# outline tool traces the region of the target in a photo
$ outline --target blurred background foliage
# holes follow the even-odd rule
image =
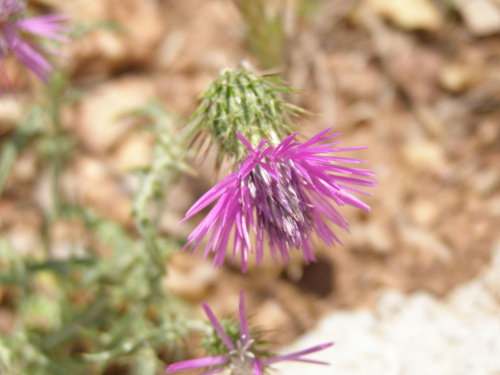
[[[50,205],[44,210],[41,249],[30,249],[29,254],[21,254],[4,238],[0,244],[0,283],[7,288],[1,289],[3,301],[16,317],[11,334],[0,338],[0,367],[5,374],[78,374],[101,373],[111,366],[121,366],[132,374],[154,374],[165,365],[157,358],[162,353],[169,358],[183,348],[182,342],[189,334],[189,307],[165,289],[162,280],[170,254],[180,244],[155,235],[153,221],[146,215],[148,200],[160,198],[166,190],[164,179],[169,169],[179,171],[183,166],[180,155],[172,155],[178,148],[169,129],[165,128],[166,114],[155,103],[134,113],[152,120],[158,140],[150,168],[141,173],[142,182],[137,194],[132,213],[137,220],[137,228],[142,240],[130,235],[121,224],[101,217],[89,207],[77,206],[61,199],[61,172],[76,146],[70,135],[61,129],[60,118],[62,107],[74,96],[66,90],[64,78],[58,74],[48,86],[47,105],[34,105],[2,148],[2,180],[4,185],[13,163],[23,148],[33,147],[51,175]],[[77,227],[83,241],[68,242],[63,252],[54,255],[51,233],[58,222],[65,222]]]

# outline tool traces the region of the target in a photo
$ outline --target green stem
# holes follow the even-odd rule
[[[60,141],[62,134],[62,128],[60,118],[60,111],[61,107],[60,98],[54,94],[51,98],[51,118],[53,126],[53,132],[52,136],[54,141],[55,151],[53,158],[53,171],[52,190],[54,206],[53,206],[57,217],[61,207],[61,184],[60,184],[63,162],[63,151],[61,147]]]
[[[156,241],[155,234],[152,227],[147,227],[141,226],[143,227],[139,227],[139,233],[141,237],[145,240],[146,244],[146,248],[149,254],[151,261],[157,272],[155,276],[160,277],[166,274],[166,269],[164,263],[165,263],[162,257]]]
[[[41,348],[46,351],[51,349],[73,336],[81,326],[84,326],[89,323],[96,320],[101,314],[104,310],[107,304],[107,300],[103,299],[98,301],[92,306],[84,313],[77,318],[71,323],[60,330],[48,336],[43,340],[41,344]]]
[[[4,145],[1,152],[0,163],[0,198],[2,195],[12,166],[18,155],[18,151],[14,143],[9,142]]]

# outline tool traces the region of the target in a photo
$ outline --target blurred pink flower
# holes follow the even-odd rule
[[[14,54],[23,64],[37,75],[42,80],[46,82],[53,69],[53,67],[44,55],[57,55],[54,51],[45,49],[36,43],[31,37],[33,36],[60,41],[66,41],[68,38],[62,34],[68,29],[61,23],[68,18],[61,15],[47,15],[31,17],[27,17],[25,11],[25,3],[19,0],[0,0],[0,64],[5,56],[10,52]]]
[[[363,149],[367,147],[335,147],[342,142],[323,143],[341,134],[328,134],[328,129],[319,133],[304,143],[293,141],[297,133],[293,134],[277,145],[267,145],[268,140],[262,140],[255,150],[243,136],[237,135],[249,150],[249,156],[239,165],[239,170],[229,175],[206,193],[190,208],[182,222],[192,217],[213,202],[219,200],[208,214],[189,236],[186,247],[194,243],[193,251],[199,246],[203,238],[211,232],[205,251],[205,258],[211,250],[215,252],[214,266],[221,266],[224,262],[231,235],[234,227],[232,249],[233,263],[237,252],[241,253],[242,273],[247,271],[248,252],[254,253],[249,233],[250,226],[256,235],[256,265],[262,262],[264,250],[264,238],[266,236],[272,258],[276,263],[279,255],[284,265],[290,258],[289,249],[301,249],[307,262],[316,260],[312,251],[314,233],[329,246],[341,242],[328,225],[328,220],[343,229],[348,230],[348,223],[338,211],[337,206],[349,205],[368,211],[370,207],[350,193],[368,194],[355,186],[375,187],[377,183],[366,178],[374,178],[374,171],[344,166],[337,163],[360,163],[364,160],[341,157],[329,154]]]
[[[283,361],[294,361],[328,365],[328,363],[319,361],[302,358],[306,355],[325,349],[333,345],[333,343],[327,343],[320,345],[298,352],[278,356],[268,353],[262,356],[262,352],[254,350],[255,339],[250,338],[250,332],[244,307],[244,293],[241,289],[239,304],[239,337],[234,343],[230,338],[221,325],[208,305],[203,302],[203,307],[210,321],[217,333],[224,343],[227,349],[227,354],[207,357],[179,362],[168,366],[167,373],[171,373],[184,370],[212,367],[213,368],[200,374],[201,375],[207,375],[218,374],[225,370],[229,370],[229,374],[234,375],[262,375],[264,368],[276,363]]]

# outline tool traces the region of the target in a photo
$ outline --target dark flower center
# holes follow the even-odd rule
[[[312,214],[313,207],[310,199],[304,192],[304,181],[300,178],[293,161],[276,163],[279,179],[273,178],[269,172],[258,164],[247,177],[246,182],[253,205],[256,209],[257,217],[256,221],[259,228],[266,231],[269,245],[277,245],[279,249],[284,246],[288,249],[302,247],[303,242],[313,229]]]

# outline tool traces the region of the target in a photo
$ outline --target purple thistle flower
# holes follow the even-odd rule
[[[0,0],[0,64],[9,51],[13,53],[23,64],[37,75],[42,81],[47,82],[49,74],[54,70],[52,66],[44,55],[57,55],[54,51],[45,49],[38,45],[30,36],[35,36],[60,41],[65,41],[69,39],[62,33],[68,29],[60,23],[68,18],[61,15],[46,15],[27,18],[25,12],[25,3],[19,0]]]
[[[244,307],[244,293],[241,289],[239,304],[239,336],[235,343],[228,336],[208,305],[203,302],[202,306],[215,330],[224,343],[227,349],[227,354],[207,357],[179,362],[168,366],[167,373],[171,373],[184,370],[214,367],[200,374],[201,375],[209,375],[221,373],[226,370],[229,375],[262,375],[264,368],[276,363],[283,361],[294,361],[328,365],[327,362],[306,359],[302,356],[325,349],[332,346],[332,342],[316,346],[302,351],[280,356],[271,355],[267,352],[264,356],[255,350],[255,339],[250,338],[250,332]]]
[[[316,260],[312,250],[314,233],[329,246],[341,242],[327,224],[327,220],[348,231],[349,225],[336,208],[347,204],[370,212],[370,207],[350,193],[368,194],[355,186],[376,187],[375,182],[365,178],[374,176],[374,171],[343,166],[336,163],[359,163],[363,160],[328,155],[334,153],[364,149],[367,147],[335,147],[342,141],[323,143],[341,134],[327,134],[331,128],[320,132],[304,143],[293,141],[297,133],[291,135],[276,146],[267,144],[270,140],[262,140],[255,150],[243,136],[237,135],[249,150],[249,155],[239,166],[239,170],[229,175],[206,193],[190,208],[182,222],[192,217],[213,202],[219,200],[208,214],[189,236],[186,247],[194,243],[193,252],[200,244],[203,238],[211,232],[204,254],[205,258],[210,251],[215,252],[214,266],[222,266],[233,231],[233,263],[237,253],[241,253],[242,273],[247,271],[248,253],[254,251],[249,232],[251,226],[256,236],[256,262],[259,266],[263,260],[265,234],[272,258],[277,263],[278,253],[284,265],[290,258],[288,251],[292,249],[301,249],[307,262]]]

